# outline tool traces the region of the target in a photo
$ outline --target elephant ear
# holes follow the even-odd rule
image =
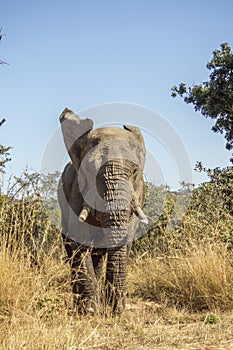
[[[133,138],[137,143],[138,144],[137,147],[131,147],[131,150],[135,149],[136,155],[138,159],[138,161],[141,166],[141,168],[143,168],[145,163],[145,156],[146,152],[144,140],[141,132],[139,128],[134,126],[128,125],[123,125],[124,130],[125,130],[131,133],[131,138]]]
[[[88,134],[93,128],[93,120],[86,118],[87,119],[82,119],[71,110],[66,107],[61,114],[59,118],[61,125],[62,132],[64,141],[66,148],[75,167],[78,168],[80,162],[82,149]]]
[[[144,144],[144,142],[143,137],[139,128],[134,126],[128,125],[123,125],[123,128],[128,131],[132,133],[137,137],[138,141],[142,144]]]

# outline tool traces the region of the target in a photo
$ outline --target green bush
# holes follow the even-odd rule
[[[40,259],[49,252],[51,246],[58,241],[58,247],[61,239],[59,226],[54,225],[52,218],[56,223],[60,222],[60,212],[57,207],[51,205],[55,202],[54,196],[44,198],[44,194],[45,178],[36,173],[29,174],[27,171],[19,178],[15,178],[14,184],[9,187],[8,194],[0,196],[0,245],[20,252],[29,256],[33,263],[39,264]],[[48,206],[52,207],[48,213]]]
[[[144,210],[150,221],[148,226],[140,226],[137,234],[137,238],[133,245],[133,252],[140,253],[148,252],[153,255],[164,254],[169,254],[169,249],[182,249],[182,246],[191,239],[204,242],[209,241],[217,241],[226,243],[230,249],[233,247],[233,167],[228,167],[224,169],[205,169],[201,163],[197,163],[196,169],[204,172],[210,177],[208,181],[195,188],[190,184],[183,184],[179,191],[171,191],[165,186],[156,186],[150,183],[146,184],[146,201]]]

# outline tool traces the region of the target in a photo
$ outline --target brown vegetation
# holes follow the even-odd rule
[[[30,196],[30,203],[20,205],[6,197],[2,198],[1,207],[0,242],[0,349],[9,350],[74,350],[89,349],[118,350],[129,349],[232,349],[233,318],[232,314],[233,304],[233,265],[232,253],[227,244],[208,237],[198,240],[192,237],[190,226],[184,225],[186,239],[179,248],[174,248],[174,239],[167,243],[167,253],[151,254],[147,252],[134,253],[131,258],[128,270],[128,302],[127,307],[121,318],[104,318],[99,315],[80,317],[73,307],[69,276],[69,268],[64,259],[65,254],[61,242],[60,234],[41,213],[38,200]],[[32,233],[37,226],[37,241]],[[41,232],[44,232],[42,241],[38,244]],[[200,221],[196,226],[200,228]]]

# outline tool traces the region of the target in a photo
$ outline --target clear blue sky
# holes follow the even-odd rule
[[[212,58],[212,51],[226,41],[233,48],[233,4],[232,0],[162,1],[150,0],[138,1],[124,0],[112,1],[96,0],[36,1],[1,1],[0,16],[0,26],[6,35],[0,44],[0,58],[10,63],[0,67],[0,117],[8,119],[0,131],[0,142],[5,145],[13,145],[12,160],[8,167],[8,174],[20,174],[26,165],[36,170],[40,170],[42,157],[47,144],[58,125],[58,117],[66,105],[77,112],[87,109],[91,106],[114,102],[121,102],[139,105],[161,114],[180,136],[189,155],[192,169],[197,161],[202,161],[206,167],[229,166],[230,153],[225,150],[225,141],[223,136],[214,134],[211,130],[212,121],[194,112],[192,106],[185,104],[180,98],[172,99],[170,95],[170,87],[181,82],[196,84],[208,79],[208,71],[204,66]],[[171,186],[175,186],[172,161],[163,150],[145,135],[148,151],[153,154],[166,182]],[[135,124],[148,126],[148,122],[135,115]],[[194,173],[193,182],[198,183],[204,180],[202,176]],[[153,180],[153,166],[148,166],[146,175]],[[125,122],[117,117],[115,122]],[[154,123],[151,129],[157,129]]]

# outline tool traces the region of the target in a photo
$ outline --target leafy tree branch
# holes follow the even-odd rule
[[[179,86],[173,86],[171,89],[172,93],[172,97],[176,97],[178,95],[182,97],[185,103],[189,104],[193,104],[195,111],[200,111],[203,116],[211,118],[215,120],[215,125],[211,128],[215,132],[223,134],[226,140],[226,148],[230,151],[233,147],[233,54],[230,47],[227,43],[222,43],[219,50],[214,50],[212,60],[205,65],[210,72],[209,79],[201,84],[189,87],[184,83],[180,83]]]

